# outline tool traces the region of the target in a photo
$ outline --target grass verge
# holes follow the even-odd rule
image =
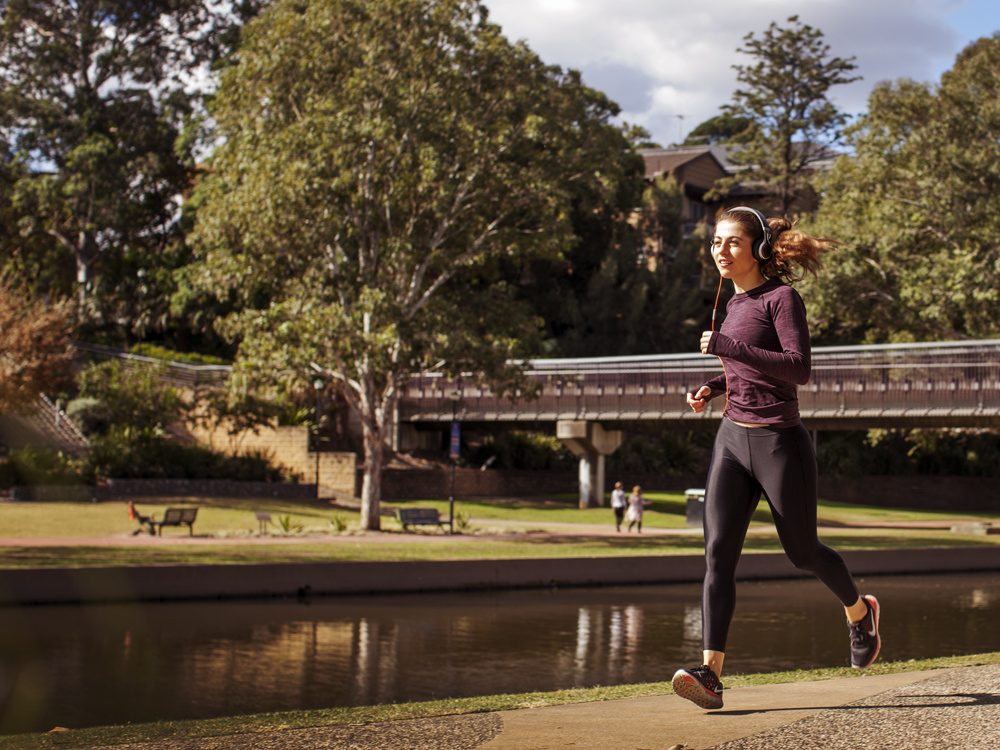
[[[360,542],[349,538],[290,544],[242,544],[232,541],[212,545],[134,546],[0,546],[0,568],[98,567],[177,565],[206,565],[435,560],[531,559],[578,557],[657,556],[701,554],[704,548],[702,535],[667,537],[536,537],[521,535],[516,538],[497,538],[459,537],[451,539]],[[821,536],[823,542],[837,550],[982,547],[1000,544],[1000,535],[982,536],[956,535],[947,530],[847,530]],[[744,553],[775,552],[783,548],[774,532],[750,534],[744,546]]]
[[[0,736],[0,750],[47,750],[70,747],[112,747],[131,743],[216,737],[318,727],[328,727],[509,710],[672,694],[669,681],[634,685],[564,690],[555,692],[515,694],[426,702],[254,715],[195,721],[167,721],[140,725],[99,727],[34,734]],[[877,663],[863,672],[848,668],[833,668],[748,675],[726,675],[727,690],[746,686],[858,677],[1000,663],[1000,653],[982,654],[900,662]]]

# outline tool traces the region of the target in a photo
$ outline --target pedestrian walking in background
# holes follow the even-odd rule
[[[879,604],[873,595],[860,596],[852,576],[838,552],[820,543],[817,534],[817,467],[812,441],[798,414],[797,386],[807,383],[811,367],[811,346],[804,303],[790,285],[820,268],[819,254],[830,241],[814,238],[794,229],[787,219],[767,219],[756,209],[741,207],[723,210],[716,225],[712,253],[722,279],[732,280],[736,293],[727,305],[726,318],[720,329],[704,331],[700,351],[721,358],[725,372],[686,395],[687,403],[699,414],[711,399],[725,397],[722,420],[716,439],[705,487],[704,526],[707,569],[702,593],[703,666],[676,671],[673,681],[674,692],[709,710],[723,707],[720,679],[736,597],[735,572],[751,517],[763,492],[768,500],[781,544],[793,565],[818,577],[843,604],[849,626],[852,666],[867,668],[880,653]]]
[[[623,489],[623,485],[620,481],[615,483],[614,488],[611,494],[611,506],[614,511],[616,531],[620,533],[620,528],[623,521],[627,503],[626,496]]]
[[[638,525],[637,533],[641,533],[643,513],[644,507],[652,503],[643,497],[640,485],[635,485],[628,499],[628,508],[624,519],[629,523],[628,532],[632,531],[633,526]]]

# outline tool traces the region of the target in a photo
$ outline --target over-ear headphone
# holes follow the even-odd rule
[[[762,213],[756,209],[743,206],[727,209],[730,211],[743,211],[753,214],[758,220],[761,226],[763,233],[762,238],[757,242],[752,245],[752,256],[759,262],[763,262],[769,260],[772,256],[772,234],[766,219]]]

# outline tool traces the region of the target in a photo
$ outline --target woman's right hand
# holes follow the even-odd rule
[[[703,385],[694,393],[688,392],[686,396],[686,401],[695,413],[701,413],[707,405],[708,397],[711,393],[711,389]]]

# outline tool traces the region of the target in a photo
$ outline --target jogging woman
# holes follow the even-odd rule
[[[701,353],[721,357],[724,373],[687,394],[687,403],[699,414],[712,398],[725,398],[723,417],[715,442],[706,485],[704,523],[707,569],[702,594],[703,666],[678,670],[673,678],[674,692],[709,710],[723,707],[721,678],[728,634],[735,606],[735,572],[750,521],[762,493],[768,500],[780,542],[793,565],[818,577],[843,604],[850,629],[852,667],[865,668],[875,660],[880,649],[879,604],[873,595],[860,596],[852,576],[838,552],[820,543],[817,536],[817,467],[812,441],[798,414],[797,386],[807,383],[811,367],[810,341],[804,303],[790,285],[819,268],[819,254],[826,242],[792,229],[787,219],[767,219],[757,210],[740,206],[723,211],[717,223],[711,252],[722,278],[733,282],[736,293],[727,305],[726,319],[719,331],[704,331],[701,340]]]

